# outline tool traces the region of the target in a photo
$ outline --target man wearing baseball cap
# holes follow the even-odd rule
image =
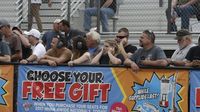
[[[60,34],[60,30],[59,23],[62,21],[59,19],[55,19],[55,21],[53,23],[53,29],[45,33],[44,34],[42,38],[43,43],[45,46],[46,50],[49,50],[51,48],[51,44],[53,37],[54,37]]]
[[[22,50],[21,41],[19,37],[14,33],[13,32],[11,29],[11,27],[9,23],[6,19],[0,19],[0,31],[4,36],[4,38],[2,40],[6,42],[8,44],[11,51],[11,61],[14,62],[18,62],[22,57]]]
[[[196,45],[192,43],[192,36],[188,30],[182,29],[178,31],[177,31],[175,39],[177,40],[177,43],[179,47],[176,49],[171,58],[172,59],[168,59],[168,63],[171,65],[180,66],[184,66],[185,64],[185,58],[188,52],[191,47],[195,46]]]
[[[20,63],[27,64],[25,63],[33,62],[37,62],[46,52],[46,50],[43,44],[39,42],[40,37],[40,33],[39,31],[35,29],[32,29],[28,32],[24,32],[28,37],[28,39],[31,45],[32,45],[31,50],[32,48],[32,54],[26,59],[21,60]]]

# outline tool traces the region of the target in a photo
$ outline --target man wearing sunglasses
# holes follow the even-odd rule
[[[119,29],[117,34],[116,35],[115,41],[116,40],[117,41],[120,53],[123,55],[124,59],[129,58],[137,49],[137,47],[130,44],[128,44],[129,32],[130,31],[126,28],[123,28]]]
[[[160,47],[156,46],[155,46],[154,42],[155,40],[155,36],[153,32],[148,30],[145,30],[140,37],[139,41],[139,45],[142,47],[140,48],[132,55],[130,59],[128,57],[125,61],[124,64],[130,66],[134,71],[138,71],[139,70],[139,66],[167,66],[168,64],[166,58],[166,56],[164,52]]]

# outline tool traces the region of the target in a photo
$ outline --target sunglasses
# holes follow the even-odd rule
[[[117,38],[122,39],[126,37],[127,37],[127,35],[125,36],[116,36]]]

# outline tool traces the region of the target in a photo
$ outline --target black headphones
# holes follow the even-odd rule
[[[83,47],[83,42],[82,41],[78,41],[77,44],[76,48],[79,50],[81,50]]]
[[[59,34],[55,37],[58,38],[58,42],[56,46],[58,49],[62,48],[64,45],[64,37],[63,39],[62,35]]]

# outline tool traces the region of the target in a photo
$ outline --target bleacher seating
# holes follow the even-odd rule
[[[174,39],[175,34],[174,33],[170,34],[166,34],[167,30],[167,21],[165,15],[165,8],[166,10],[168,4],[167,1],[163,1],[163,5],[160,8],[159,1],[151,0],[145,1],[147,0],[124,0],[124,3],[120,5],[119,12],[117,19],[118,19],[116,23],[116,31],[120,28],[123,27],[127,27],[130,31],[131,32],[130,39],[130,43],[134,44],[138,46],[138,39],[142,31],[146,29],[150,29],[156,32],[157,39],[156,40],[156,44],[160,46],[164,49],[175,49],[177,45],[175,40]],[[63,18],[59,15],[61,15],[62,11],[61,9],[63,0],[54,0],[51,8],[49,8],[47,2],[43,2],[40,12],[44,31],[48,30],[52,28],[52,21],[53,21],[57,18]],[[18,1],[13,2],[13,0],[2,0],[0,4],[0,11],[1,9],[0,17],[8,18],[8,20],[11,24],[12,25],[16,25],[17,23],[16,19],[18,18],[16,11],[17,13],[16,7],[18,6],[14,3]],[[79,10],[75,15],[71,17],[71,26],[75,28],[80,29],[82,28],[83,16],[83,11],[85,3],[79,9]],[[114,34],[104,35],[102,35],[102,40],[104,40],[108,38],[109,37],[113,38],[116,32],[112,33]],[[21,25],[22,29],[26,30],[27,28],[27,19],[25,19]],[[198,34],[193,34],[194,39],[193,40],[194,42],[198,42],[197,41]],[[197,18],[191,18],[191,24],[197,22]],[[110,29],[112,32],[113,24],[113,20],[110,20]],[[177,23],[178,26],[180,26],[180,18],[178,18]],[[32,26],[37,28],[36,23]],[[92,25],[96,25],[95,21]]]

